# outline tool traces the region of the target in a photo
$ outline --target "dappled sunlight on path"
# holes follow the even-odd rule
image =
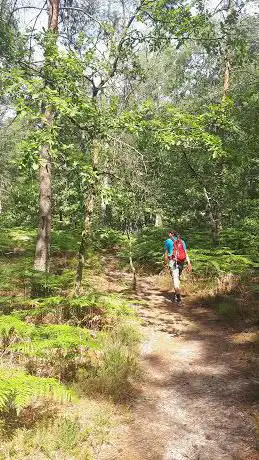
[[[258,369],[255,365],[254,342],[237,341],[235,332],[220,323],[212,310],[195,304],[191,298],[186,297],[183,306],[178,306],[172,302],[170,292],[160,292],[155,283],[156,277],[151,277],[140,280],[136,299],[140,300],[138,311],[143,320],[142,362],[144,374],[140,397],[133,404],[131,422],[120,427],[113,433],[114,439],[110,445],[105,446],[99,458],[109,460],[113,459],[134,460],[182,460],[186,459],[201,460],[254,460],[259,459],[258,453],[255,449],[256,438],[252,416],[257,400]]]

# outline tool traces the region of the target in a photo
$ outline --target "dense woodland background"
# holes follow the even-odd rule
[[[207,1],[123,0],[118,1],[50,0],[42,1],[0,0],[0,217],[1,297],[0,301],[1,355],[0,409],[5,433],[22,424],[36,394],[71,399],[70,393],[63,384],[80,381],[80,371],[89,382],[87,392],[99,386],[99,391],[122,397],[121,383],[136,374],[136,334],[125,318],[135,316],[124,301],[95,290],[91,282],[92,273],[102,274],[113,258],[121,270],[132,270],[136,280],[142,273],[155,274],[162,270],[163,241],[169,228],[177,228],[187,242],[193,264],[192,291],[211,289],[227,279],[232,287],[243,282],[242,292],[251,292],[251,306],[257,297],[256,275],[259,265],[259,167],[258,144],[259,72],[258,68],[259,22],[256,2],[237,0]],[[254,311],[245,314],[232,295],[232,300],[224,299],[217,311],[225,318],[254,321]],[[54,431],[71,430],[75,435],[74,447],[85,440],[77,421],[64,421]],[[119,348],[120,354],[121,376],[115,383],[111,376],[115,371],[111,363]],[[98,365],[89,358],[89,350],[106,350]]]

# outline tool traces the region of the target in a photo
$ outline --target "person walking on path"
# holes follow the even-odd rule
[[[173,282],[175,292],[174,295],[174,300],[179,303],[181,302],[181,295],[180,280],[181,274],[184,268],[185,263],[187,262],[189,271],[192,267],[191,264],[190,259],[187,253],[186,244],[184,240],[182,240],[178,232],[174,231],[168,231],[168,238],[164,244],[164,258],[170,270]]]

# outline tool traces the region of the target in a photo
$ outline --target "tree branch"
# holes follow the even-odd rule
[[[43,11],[48,11],[48,9],[43,7],[41,8],[42,7],[30,6],[20,6],[22,7],[17,7],[13,9],[10,15],[10,19],[12,18],[13,14],[17,12],[18,11],[25,9],[31,9]]]
[[[215,223],[215,220],[211,204],[211,199],[209,196],[207,189],[200,176],[193,167],[190,162],[185,151],[183,151],[184,156],[187,164],[192,174],[198,182],[202,188],[207,204],[209,210],[210,218],[213,223]]]
[[[42,8],[37,15],[34,22],[32,30],[30,36],[29,45],[30,53],[32,50],[32,37],[35,30],[36,25],[39,18],[42,12],[46,10],[46,8],[45,8],[47,5],[47,0],[46,0]]]
[[[126,25],[118,44],[117,47],[116,55],[113,62],[111,70],[108,74],[106,78],[101,80],[100,84],[95,88],[95,91],[93,91],[93,97],[97,96],[99,92],[115,74],[117,70],[118,65],[121,51],[127,37],[127,33],[129,30],[144,2],[144,0],[141,0],[140,4],[139,5],[136,9],[134,13],[130,18],[127,24]]]
[[[90,19],[97,23],[102,28],[104,28],[102,24],[99,20],[95,18],[86,11],[84,9],[77,7],[61,7],[60,10],[69,10],[76,11],[80,12],[84,14]]]
[[[115,142],[120,143],[120,144],[125,146],[136,152],[141,158],[144,166],[145,172],[147,172],[147,168],[145,163],[143,154],[133,146],[120,139],[117,139],[109,135],[107,135],[107,138]]]
[[[73,10],[78,11],[84,14],[89,17],[89,18],[99,24],[99,26],[103,28],[102,24],[99,20],[95,18],[83,9],[78,7],[61,7],[60,10]],[[41,9],[41,7],[33,6],[25,6],[17,7],[13,8],[12,12],[11,13],[10,18],[11,20],[12,15],[18,11],[25,9],[31,9],[43,11],[48,11],[48,8],[45,8],[47,1]]]

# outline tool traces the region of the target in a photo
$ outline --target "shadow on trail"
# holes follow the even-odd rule
[[[164,396],[168,393],[167,406],[164,410],[167,415],[166,423],[172,426],[173,433],[179,433],[179,440],[175,442],[175,446],[181,445],[181,436],[184,440],[186,429],[194,438],[201,437],[197,444],[199,449],[212,443],[207,459],[221,459],[226,454],[234,458],[252,460],[259,458],[255,448],[256,440],[254,423],[251,414],[258,410],[259,396],[259,365],[258,360],[259,342],[256,336],[247,341],[244,333],[243,342],[236,342],[235,337],[240,331],[218,317],[213,309],[194,303],[186,297],[184,304],[180,306],[172,302],[172,294],[167,292],[157,292],[155,288],[144,285],[138,296],[148,302],[141,310],[141,314],[147,323],[152,326],[159,332],[165,332],[172,337],[172,347],[168,351],[169,359],[164,359],[158,354],[144,354],[144,362],[151,371],[147,376],[146,385],[157,394],[156,406],[153,410],[155,415],[161,404],[160,391]],[[173,455],[169,459],[199,458],[199,452],[193,457],[193,450],[186,447],[178,457]],[[177,423],[176,407],[182,415],[178,417],[185,420],[184,429]],[[239,452],[235,458],[231,456],[234,451]],[[133,430],[132,436],[141,435]],[[221,451],[213,454],[220,445]]]
[[[168,292],[156,293],[157,303],[144,307],[144,318],[148,324],[153,324],[158,330],[176,337],[183,342],[200,344],[199,351],[194,358],[193,365],[199,369],[199,373],[195,374],[192,370],[192,365],[188,366],[185,372],[168,378],[165,384],[177,386],[191,398],[204,397],[207,393],[210,398],[228,401],[238,401],[239,405],[243,405],[259,402],[259,340],[256,334],[246,342],[245,331],[243,341],[235,342],[235,335],[240,333],[240,328],[236,329],[217,316],[213,310],[200,305],[196,305],[186,299],[188,303],[181,305],[172,302],[172,294]],[[155,289],[142,292],[145,298],[152,296]]]
[[[257,410],[259,390],[258,384],[259,378],[258,349],[259,342],[253,335],[248,339],[245,331],[226,322],[217,315],[214,309],[186,295],[183,306],[172,302],[172,294],[167,291],[159,291],[152,278],[140,280],[137,293],[130,296],[138,306],[138,312],[143,319],[147,338],[150,342],[142,355],[145,374],[142,393],[133,403],[134,421],[126,427],[127,433],[123,440],[124,450],[113,459],[138,460],[182,460],[186,459],[201,460],[255,460],[259,458],[255,448],[256,439],[253,421],[251,414]],[[120,292],[129,298],[129,292],[123,287]],[[239,333],[244,335],[240,340]]]

